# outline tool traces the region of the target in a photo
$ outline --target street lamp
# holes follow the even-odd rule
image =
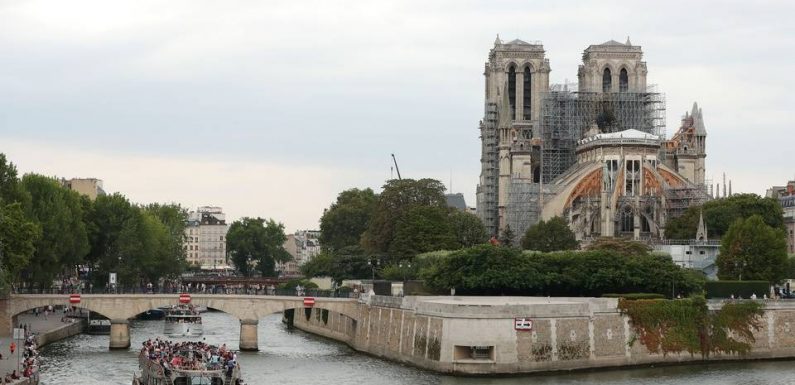
[[[377,259],[373,257],[368,261],[368,265],[370,266],[372,274],[372,282],[374,285],[374,277],[375,271],[379,263],[378,259]]]
[[[407,279],[407,270],[411,270],[411,263],[407,261],[401,261],[399,264],[399,269],[400,267],[402,274],[403,272],[403,278],[404,286]]]

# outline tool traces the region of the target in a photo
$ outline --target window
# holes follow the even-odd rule
[[[511,115],[512,121],[515,117],[516,99],[516,71],[515,66],[511,65],[509,69],[508,76],[508,90],[509,100]]]
[[[620,72],[619,81],[619,91],[622,92],[627,92],[628,90],[628,76],[627,72],[625,68],[622,68]]]
[[[641,194],[640,193],[639,189],[640,185],[640,175],[641,169],[639,160],[626,160],[625,187],[625,195],[632,196]]]
[[[612,88],[612,77],[611,72],[609,68],[605,68],[603,74],[603,81],[602,88],[603,92],[610,92]]]
[[[631,206],[625,206],[621,212],[621,222],[620,220],[621,228],[621,232],[634,232],[634,213]]]
[[[523,90],[523,120],[531,120],[531,98],[532,94],[531,87],[531,78],[532,74],[529,67],[525,67],[524,71]]]

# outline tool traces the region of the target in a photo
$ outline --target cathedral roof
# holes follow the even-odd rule
[[[524,45],[531,45],[531,44],[522,40],[518,39],[515,39],[511,41],[506,44]]]
[[[600,133],[586,139],[588,140],[597,139],[642,139],[659,140],[660,138],[659,136],[651,134],[634,129],[630,129],[622,131],[609,133]]]
[[[608,41],[601,44],[599,45],[611,45],[615,46],[616,45],[620,46],[624,46],[627,44],[621,43],[612,39]]]

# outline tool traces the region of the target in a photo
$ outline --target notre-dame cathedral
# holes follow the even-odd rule
[[[480,182],[477,189],[477,212],[491,234],[496,235],[507,228],[520,235],[536,222],[558,216],[565,217],[578,239],[585,240],[601,236],[624,236],[636,239],[663,239],[666,219],[680,215],[689,207],[709,199],[705,178],[706,134],[702,111],[696,104],[683,116],[680,129],[668,140],[665,133],[665,96],[647,83],[647,66],[640,46],[611,40],[601,44],[591,45],[584,50],[576,84],[549,85],[550,62],[541,43],[518,40],[503,42],[498,37],[489,53],[484,72],[486,78],[485,115],[480,124],[482,147]]]

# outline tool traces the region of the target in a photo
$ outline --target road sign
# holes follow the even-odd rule
[[[117,283],[117,274],[115,273],[109,273],[109,284],[114,285]]]
[[[23,328],[14,328],[13,331],[13,338],[17,340],[25,339],[25,333]]]
[[[303,300],[304,307],[309,308],[313,307],[313,306],[315,303],[315,298],[313,297],[305,297]]]
[[[531,331],[533,326],[533,322],[532,319],[528,318],[515,318],[515,323],[514,321],[515,329],[515,330],[522,331]]]
[[[191,302],[191,298],[190,294],[186,293],[181,293],[179,297],[179,302],[185,304],[187,304]]]
[[[80,294],[75,293],[70,295],[69,300],[70,304],[78,304],[82,301],[81,300]]]

